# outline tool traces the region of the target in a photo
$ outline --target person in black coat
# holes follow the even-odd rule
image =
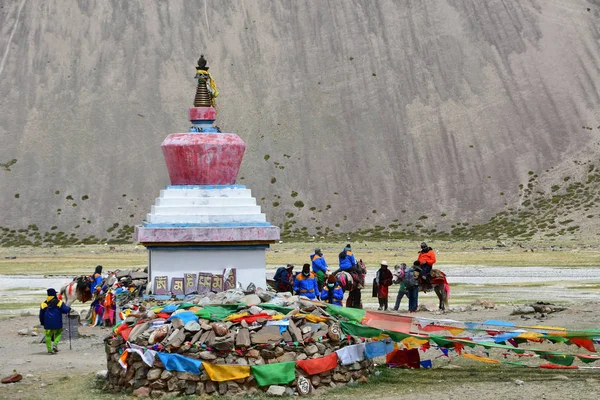
[[[56,290],[50,287],[47,291],[47,299],[41,305],[39,315],[40,324],[44,326],[46,343],[47,348],[49,355],[58,352],[57,346],[60,341],[63,329],[62,314],[67,314],[72,310],[63,301],[58,299]]]

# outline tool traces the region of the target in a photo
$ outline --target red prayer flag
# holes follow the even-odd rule
[[[577,345],[578,347],[582,347],[591,352],[596,352],[593,341],[591,339],[579,338],[569,338],[570,342]]]
[[[410,333],[412,324],[412,317],[388,314],[370,311],[366,311],[362,324],[371,327],[388,330],[395,332],[406,333]]]
[[[241,320],[245,320],[247,323],[251,324],[257,320],[260,319],[265,319],[269,320],[273,317],[266,313],[257,313],[259,314],[245,316],[243,317],[239,317],[231,320],[231,322],[237,323],[243,321]]]
[[[396,350],[386,356],[386,362],[390,367],[405,366],[412,368],[420,368],[420,358],[418,349],[411,349],[409,350],[406,349],[402,350]]]
[[[576,366],[565,366],[553,364],[543,364],[538,366],[540,367],[538,368],[553,369],[577,369],[580,367]]]
[[[338,358],[337,353],[334,352],[329,355],[322,357],[314,359],[300,360],[296,361],[297,366],[303,370],[310,375],[314,375],[322,373],[333,369],[337,367],[338,363]]]
[[[127,341],[128,341],[128,338],[133,328],[129,327],[128,328],[121,330],[120,333],[124,340]]]

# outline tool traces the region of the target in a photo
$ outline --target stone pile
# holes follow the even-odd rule
[[[173,300],[161,303],[148,298],[131,311],[125,322],[131,329],[127,338],[129,343],[153,350],[178,354],[208,363],[241,366],[253,366],[320,358],[328,355],[343,347],[364,342],[361,338],[343,335],[338,320],[327,313],[325,304],[311,302],[304,298],[285,293],[271,293],[260,289],[249,294],[237,289],[202,296],[187,297],[184,301]],[[296,365],[296,379],[287,385],[258,387],[252,373],[248,378],[219,382],[211,381],[205,369],[199,374],[166,370],[158,356],[151,366],[144,362],[138,353],[131,352],[127,361],[128,368],[124,369],[119,362],[120,355],[127,348],[127,341],[118,333],[105,338],[108,365],[107,388],[116,391],[133,391],[137,396],[188,395],[196,394],[249,395],[260,391],[275,394],[303,394],[307,389],[340,386],[351,382],[364,381],[373,370],[373,361],[367,359],[311,376]],[[207,316],[206,310],[215,308],[225,304],[233,315],[222,318],[201,318],[185,322],[179,318],[170,319],[160,310],[162,306],[184,306],[198,315]]]

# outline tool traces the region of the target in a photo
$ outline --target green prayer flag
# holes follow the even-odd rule
[[[360,323],[364,318],[366,314],[366,310],[360,309],[349,308],[328,304],[327,309],[328,313],[334,316],[339,316],[347,318],[348,320]]]
[[[379,329],[366,326],[352,322],[342,321],[341,320],[340,325],[341,329],[344,334],[348,334],[354,336],[367,338],[371,338],[379,336],[384,332]]]
[[[411,335],[403,333],[384,330],[383,333],[388,335],[394,342],[400,342],[408,337],[412,336]]]
[[[190,308],[197,305],[196,304],[187,302],[186,302],[180,304],[178,309],[186,309]]]
[[[587,363],[592,363],[596,361],[600,360],[600,359],[598,356],[590,355],[577,355],[577,356],[582,362]]]
[[[284,307],[279,305],[266,303],[262,303],[261,305],[260,303],[260,308],[274,310],[283,314],[287,314],[295,309],[287,307]]]
[[[281,384],[287,384],[295,379],[295,369],[296,363],[292,361],[290,362],[283,362],[271,364],[251,366],[251,371],[256,381],[258,386],[263,386]]]
[[[565,366],[570,366],[573,364],[574,360],[574,356],[570,355],[563,354],[559,355],[551,354],[545,354],[547,355],[542,355],[541,357],[551,362],[551,363],[560,365]]]
[[[513,366],[528,367],[528,365],[526,363],[518,362],[505,361],[501,361],[502,364],[512,365]]]

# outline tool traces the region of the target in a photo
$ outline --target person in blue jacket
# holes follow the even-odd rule
[[[90,289],[92,296],[94,296],[95,295],[97,290],[101,289],[101,284],[103,279],[102,276],[102,265],[97,265],[95,271],[92,277],[92,281]]]
[[[334,276],[341,271],[352,272],[356,270],[356,261],[351,248],[351,244],[347,244],[343,251],[339,253],[339,264],[340,268],[334,272]]]
[[[297,274],[294,283],[294,292],[298,295],[305,296],[310,299],[313,300],[320,297],[316,275],[311,271],[311,267],[308,263],[303,265],[303,269],[301,273]]]
[[[325,281],[325,277],[328,267],[322,252],[320,248],[316,248],[314,254],[310,254],[310,259],[312,263],[312,271],[316,274],[317,278],[319,289],[322,289]]]
[[[343,289],[339,285],[335,276],[334,275],[330,275],[327,280],[326,288],[325,286],[321,293],[321,300],[328,303],[339,306],[342,306],[342,303],[344,295]]]
[[[49,354],[53,354],[59,351],[58,350],[57,346],[60,341],[62,332],[63,331],[62,314],[67,314],[72,310],[63,301],[58,299],[56,290],[50,287],[47,291],[47,299],[41,305],[39,315],[39,319],[45,330],[45,337],[47,349]]]

